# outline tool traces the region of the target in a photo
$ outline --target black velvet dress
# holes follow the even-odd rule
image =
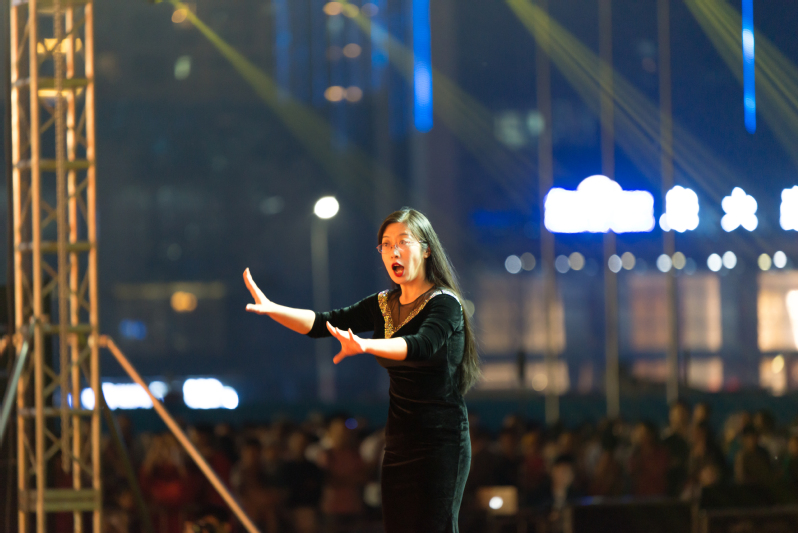
[[[384,526],[386,533],[457,533],[459,509],[470,465],[471,453],[466,406],[459,389],[459,368],[464,352],[463,312],[457,298],[447,290],[433,290],[402,324],[395,326],[388,308],[388,291],[370,296],[350,307],[324,313],[317,313],[313,327],[308,335],[315,338],[329,336],[326,321],[343,330],[351,328],[354,333],[373,331],[373,338],[378,339],[402,336],[409,346],[406,361],[395,361],[377,357],[378,362],[387,369],[390,379],[390,399],[386,430],[386,446],[381,479]]]

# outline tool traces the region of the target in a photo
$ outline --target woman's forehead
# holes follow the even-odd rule
[[[405,224],[400,222],[396,222],[391,224],[386,227],[383,233],[383,238],[394,238],[404,236],[412,236],[412,234]]]

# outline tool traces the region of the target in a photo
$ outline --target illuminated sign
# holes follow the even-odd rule
[[[744,190],[735,186],[730,196],[724,197],[721,204],[724,212],[726,213],[721,220],[721,226],[725,231],[730,232],[741,226],[749,231],[754,231],[758,224],[758,219],[756,215],[757,207],[757,201],[750,195],[746,194]]]
[[[655,222],[653,210],[654,200],[652,195],[645,191],[625,191],[617,183],[605,176],[595,175],[584,179],[575,191],[552,187],[545,199],[545,227],[553,233],[605,233],[611,231],[616,233],[649,232],[654,228]]]
[[[684,188],[680,186],[676,186],[667,192],[665,201],[666,207],[665,213],[660,218],[660,226],[665,231],[673,230],[681,233],[687,231],[691,231],[696,229],[699,223],[699,207],[698,198],[695,192],[688,188]]]
[[[782,201],[780,208],[780,225],[785,230],[793,230],[798,231],[798,186],[791,187],[793,188],[783,190],[781,196]]]

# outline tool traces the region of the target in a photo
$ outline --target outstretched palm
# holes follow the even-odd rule
[[[261,314],[267,314],[272,303],[262,292],[255,283],[251,275],[249,268],[244,271],[243,275],[245,283],[255,302],[254,304],[248,304],[246,307],[246,311]]]
[[[338,354],[335,355],[333,359],[334,364],[338,364],[342,360],[347,357],[363,353],[365,352],[364,340],[354,334],[350,328],[348,332],[344,332],[327,322],[327,328],[333,336],[341,342],[341,349]]]

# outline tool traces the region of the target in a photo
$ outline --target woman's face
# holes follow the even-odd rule
[[[394,282],[400,285],[425,277],[425,260],[429,255],[429,251],[419,242],[417,237],[411,234],[409,229],[402,223],[397,222],[386,227],[382,237],[381,243],[386,249],[382,255],[382,260],[389,275]]]

